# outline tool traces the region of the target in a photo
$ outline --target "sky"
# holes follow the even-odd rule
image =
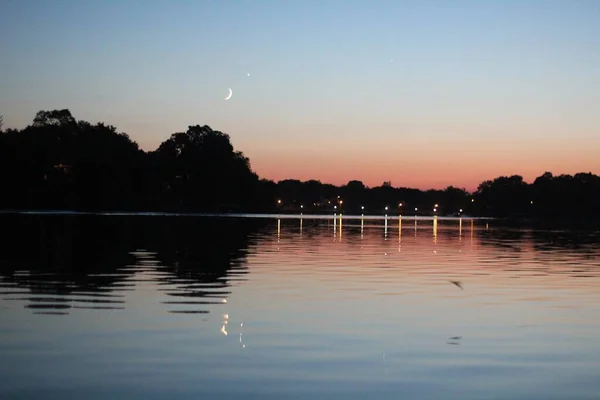
[[[600,173],[600,65],[600,2],[593,0],[416,1],[291,0],[185,1],[123,0],[0,0],[0,110],[6,127],[22,128],[30,124],[37,111],[68,108],[77,120],[109,123],[127,134],[145,150],[153,150],[173,133],[185,131],[189,125],[206,125],[230,135],[233,146],[249,157],[253,170],[265,179],[315,179],[339,185],[357,179],[372,187],[391,180],[392,185],[429,189],[452,185],[473,191],[482,181],[504,175],[520,174],[529,182],[546,171],[556,174],[584,172]],[[230,87],[234,95],[225,101]]]

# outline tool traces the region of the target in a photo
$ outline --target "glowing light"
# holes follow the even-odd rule
[[[440,207],[439,206],[437,203],[433,206],[436,208]]]
[[[388,210],[388,206],[385,206],[385,210],[387,211]]]
[[[387,240],[387,231],[388,227],[387,214],[386,217],[384,221],[384,240]]]
[[[398,205],[399,207],[403,207],[401,206],[404,204],[400,203]]]
[[[228,334],[228,333],[226,329],[226,325],[224,324],[221,328],[220,332],[222,332],[226,337]]]
[[[361,220],[361,239],[363,239],[363,233],[364,225],[364,221],[362,217]]]
[[[337,206],[334,206],[334,209],[337,209]]]
[[[399,233],[399,244],[401,243],[402,229],[402,219],[400,216],[399,221],[398,229]],[[400,247],[399,250],[400,252]]]
[[[364,210],[364,206],[361,206],[361,210]]]
[[[303,207],[303,205],[300,205],[301,210]]]
[[[277,202],[279,204],[281,204],[281,199],[278,199]]]
[[[459,209],[459,212],[462,213],[463,211],[463,209]]]

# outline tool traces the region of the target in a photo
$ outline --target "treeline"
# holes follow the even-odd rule
[[[234,149],[228,135],[205,126],[191,126],[184,132],[174,133],[154,151],[145,152],[124,133],[119,133],[113,126],[76,120],[68,110],[39,111],[31,124],[22,130],[10,129],[3,131],[0,125],[0,209],[31,210],[134,211],[227,212],[294,212],[313,213],[334,212],[403,215],[461,215],[525,218],[586,218],[599,217],[600,177],[590,173],[554,176],[547,172],[528,185],[521,176],[501,177],[482,183],[474,193],[451,186],[443,190],[421,190],[394,186],[385,181],[381,186],[369,188],[359,181],[351,181],[341,187],[314,180],[306,181],[290,180],[275,182],[260,178],[252,171],[249,159]]]

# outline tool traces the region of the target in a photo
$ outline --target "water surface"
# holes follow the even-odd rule
[[[600,399],[600,236],[597,231],[541,230],[503,227],[496,221],[463,219],[357,218],[240,218],[167,216],[0,215],[6,238],[0,245],[0,398],[244,398],[313,398],[510,399]]]

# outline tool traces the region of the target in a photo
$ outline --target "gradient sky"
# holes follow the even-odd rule
[[[21,128],[31,123],[36,111],[68,108],[77,119],[113,124],[147,150],[153,150],[173,132],[183,131],[191,124],[207,125],[229,134],[236,149],[245,152],[259,176],[276,180],[287,178],[314,179],[341,185],[354,178],[374,187],[389,179],[394,186],[441,188],[451,184],[473,190],[483,180],[516,173],[530,181],[547,170],[555,173],[600,172],[600,16],[600,1],[499,1],[349,1],[268,1],[16,0],[1,0],[0,5],[0,111],[7,127]],[[224,101],[230,87],[234,97]]]

